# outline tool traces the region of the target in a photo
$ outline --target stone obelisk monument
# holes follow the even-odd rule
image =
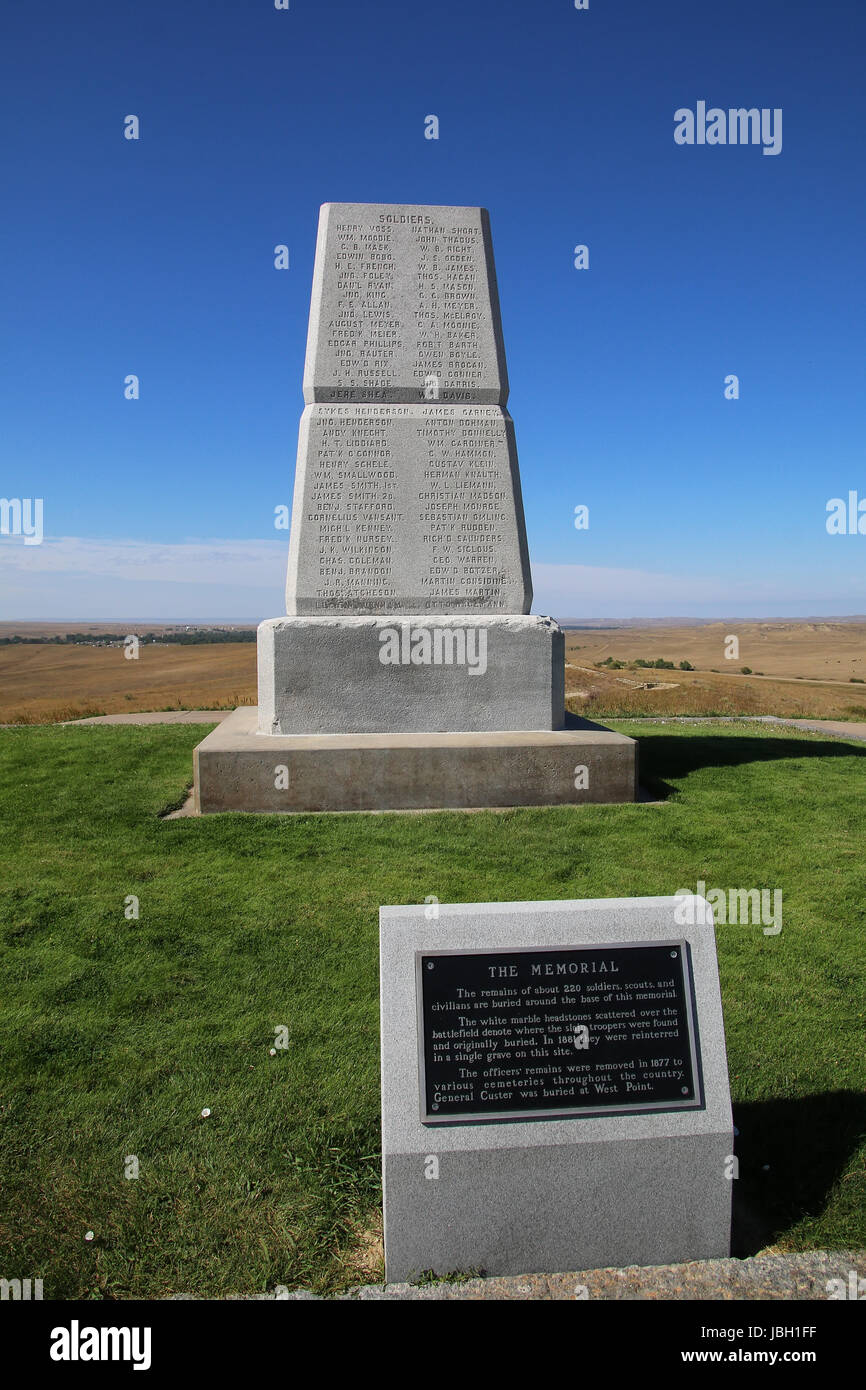
[[[259,710],[238,709],[195,750],[198,810],[295,811],[499,806],[633,800],[636,792],[635,742],[564,715],[564,633],[550,618],[530,616],[531,581],[513,423],[506,409],[508,386],[488,214],[481,208],[329,203],[320,210],[289,553],[285,616],[264,621],[258,631]]]

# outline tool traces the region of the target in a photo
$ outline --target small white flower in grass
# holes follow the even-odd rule
[[[201,1118],[208,1118],[211,1114],[211,1110],[208,1108],[204,1108],[201,1112]]]
[[[92,1242],[94,1238],[94,1233],[91,1229],[85,1233],[84,1238],[86,1242]]]
[[[273,1057],[274,1056],[276,1056],[276,1048],[270,1048],[269,1051],[269,1055]]]

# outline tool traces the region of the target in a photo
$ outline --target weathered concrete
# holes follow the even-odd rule
[[[279,1288],[265,1293],[225,1295],[227,1301],[491,1301],[736,1301],[849,1300],[860,1296],[855,1280],[866,1279],[866,1250],[845,1251],[767,1252],[744,1259],[728,1258],[655,1266],[610,1267],[550,1274],[528,1274],[431,1282],[420,1284],[397,1283],[356,1286],[339,1295],[315,1295],[307,1290]],[[170,1301],[196,1301],[196,1294],[180,1293],[167,1296]]]
[[[257,733],[258,713],[254,706],[237,709],[199,744],[194,755],[196,809],[201,813],[225,811],[275,812],[458,809],[521,806],[568,805],[635,801],[637,791],[637,743],[586,721],[568,719],[566,729],[546,732],[378,733],[343,735],[264,735]],[[579,766],[588,770],[576,778]]]
[[[648,1265],[727,1256],[730,1250],[733,1132],[714,928],[684,922],[683,898],[675,897],[508,903],[437,904],[433,917],[423,904],[380,908],[382,1130],[386,1277],[389,1282],[415,1279],[424,1272],[482,1271],[494,1275],[632,1264]],[[696,1092],[685,1110],[673,1101],[643,1108],[628,1079],[613,1071],[596,1100],[611,1109],[551,1118],[541,1110],[531,1118],[430,1122],[420,1087],[418,955],[424,952],[521,952],[511,993],[545,995],[544,985],[530,982],[544,948],[637,946],[657,943],[683,964],[687,997],[694,992]],[[645,1040],[638,1041],[631,1075],[679,1063],[690,1047],[686,1023],[662,1024],[666,1007],[659,1003]],[[485,1051],[484,1012],[471,1014],[479,1040],[464,1084],[483,1097],[483,1086],[508,1086],[508,1050]],[[471,1009],[508,1010],[507,990],[499,998],[461,1007]],[[528,1068],[545,1050],[517,1040],[514,1058],[529,1055]],[[655,994],[622,994],[639,1012]],[[551,1051],[547,1070],[574,1071]],[[594,982],[557,988],[593,990]],[[549,1032],[555,1033],[556,1014],[549,1013]],[[456,1016],[442,1014],[443,1030]]]
[[[866,1278],[866,1250],[837,1252],[767,1253],[741,1260],[729,1258],[648,1267],[634,1266],[541,1275],[528,1275],[449,1282],[417,1287],[404,1284],[377,1285],[358,1287],[342,1297],[369,1300],[472,1300],[532,1300],[653,1301],[827,1300],[851,1298],[852,1278]],[[309,1298],[309,1293],[289,1293],[290,1298]]]
[[[263,734],[549,730],[564,726],[564,635],[552,619],[532,616],[486,617],[425,615],[380,617],[283,618],[264,621],[258,629],[259,730]]]

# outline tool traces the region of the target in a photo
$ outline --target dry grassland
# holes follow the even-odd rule
[[[866,686],[851,682],[851,676],[866,681],[866,623],[796,622],[783,623],[714,624],[697,627],[646,627],[568,631],[566,645],[566,689],[569,706],[576,712],[598,718],[646,714],[775,714],[784,716],[866,720]],[[176,709],[231,708],[256,701],[256,652],[254,643],[216,643],[185,646],[141,645],[138,660],[126,659],[122,648],[43,645],[0,647],[0,723],[43,723],[100,714]],[[608,657],[631,664],[635,659],[689,661],[696,670],[597,669]],[[21,635],[67,630],[71,625],[14,625]],[[731,633],[739,638],[739,654],[736,660],[725,659],[725,640]],[[113,625],[80,624],[75,631],[108,631]],[[136,624],[116,628],[120,634],[136,630]],[[742,665],[752,668],[751,676],[739,673]]]
[[[678,714],[773,714],[783,716],[866,720],[866,685],[856,684],[856,678],[866,681],[866,623],[793,622],[783,623],[713,624],[699,627],[631,628],[567,632],[566,646],[566,692],[570,708],[589,717]],[[636,668],[632,663],[639,658],[691,662],[693,671]],[[736,660],[725,657],[726,638],[736,635],[740,648]],[[609,657],[628,664],[621,670],[597,669]],[[745,665],[753,674],[740,673]]]
[[[177,709],[205,709],[228,708],[256,702],[256,648],[254,643],[218,643],[186,646],[141,645],[138,660],[126,659],[122,647],[106,647],[34,645],[0,647],[0,723],[46,723],[101,714]]]

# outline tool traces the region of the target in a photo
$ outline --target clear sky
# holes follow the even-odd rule
[[[136,4],[36,0],[4,6],[0,26],[2,369],[0,373],[0,493],[7,498],[44,498],[44,543],[0,536],[0,618],[256,621],[282,612],[288,534],[273,529],[274,508],[291,500],[318,205],[327,200],[482,205],[490,209],[536,598],[533,610],[563,617],[828,615],[866,613],[866,536],[826,533],[828,499],[866,496],[864,181],[866,2],[851,0],[593,0],[580,12],[571,0],[289,0],[156,0]],[[782,109],[782,151],[766,156],[761,145],[677,145],[674,113],[706,107]],[[274,269],[274,246],[289,245],[291,269]],[[140,377],[140,400],[124,399],[124,378]],[[589,270],[574,269],[575,245],[589,246]],[[140,139],[124,139],[126,115],[140,117]],[[440,139],[423,138],[427,115],[439,116]],[[589,506],[589,529],[575,530],[574,508]],[[725,377],[739,377],[739,400],[725,399]]]

